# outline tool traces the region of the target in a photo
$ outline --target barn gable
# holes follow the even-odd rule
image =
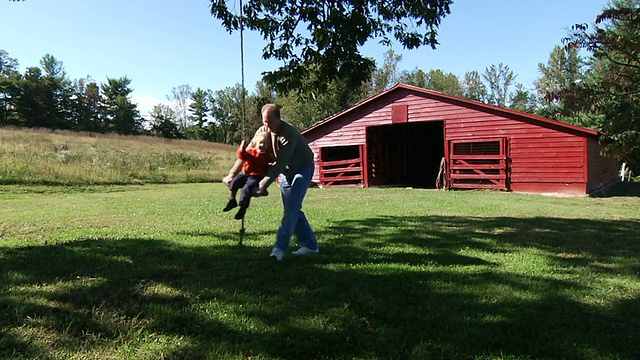
[[[437,182],[450,189],[473,189],[484,188],[528,192],[556,192],[578,194],[586,194],[616,180],[616,165],[612,159],[600,156],[599,132],[524,113],[485,104],[403,84],[399,84],[324,120],[303,131],[316,157],[316,171],[313,181],[322,186],[365,186],[395,184],[434,188]]]

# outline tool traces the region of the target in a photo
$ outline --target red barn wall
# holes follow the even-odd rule
[[[575,194],[586,194],[585,151],[586,151],[584,138],[560,128],[555,129],[546,124],[537,123],[533,120],[501,113],[484,108],[472,108],[434,100],[427,100],[420,106],[426,110],[422,114],[430,113],[437,118],[444,120],[446,140],[505,138],[507,142],[508,174],[509,181],[508,188],[513,191],[524,192],[557,192]]]
[[[392,102],[386,106],[380,107],[374,104],[368,104],[357,110],[349,113],[326,124],[320,130],[305,135],[316,158],[316,167],[313,178],[313,182],[319,183],[318,157],[320,153],[320,148],[327,147],[353,145],[362,145],[366,144],[366,127],[373,126],[391,124],[392,114]]]
[[[591,154],[597,149],[597,142],[587,141],[587,134],[522,117],[453,100],[433,99],[406,89],[400,89],[385,97],[364,105],[330,121],[326,124],[305,134],[316,157],[322,147],[366,144],[366,127],[391,124],[393,104],[408,104],[408,122],[431,121],[444,121],[445,141],[467,139],[481,139],[506,138],[507,144],[509,190],[523,192],[556,192],[574,194],[587,194],[587,180],[591,178],[596,183],[607,181],[609,177],[601,178],[597,174],[604,168],[608,168],[610,160],[602,159]],[[587,171],[587,154],[597,167]],[[313,181],[320,179],[317,168]]]

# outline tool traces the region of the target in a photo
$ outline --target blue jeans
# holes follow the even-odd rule
[[[292,235],[295,234],[299,245],[314,250],[318,249],[318,245],[316,237],[305,215],[302,210],[302,204],[307,191],[310,185],[314,171],[313,165],[303,169],[292,175],[286,176],[284,174],[280,175],[280,186],[284,209],[284,212],[280,226],[277,233],[275,246],[283,251],[287,249]]]

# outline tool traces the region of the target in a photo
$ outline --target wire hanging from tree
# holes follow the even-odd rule
[[[244,51],[243,26],[243,0],[239,0],[240,8],[240,18],[239,22],[240,26],[240,43],[241,77],[241,99],[242,103],[241,105],[242,139],[245,139],[247,137],[246,126],[245,94],[244,66]],[[244,215],[241,220],[240,236],[239,245],[242,246],[243,244],[243,238],[246,230],[244,222],[245,220]]]
[[[243,19],[243,0],[239,0],[240,8],[240,17],[239,21],[240,29],[240,44],[241,78],[241,98],[242,102],[241,107],[241,112],[242,120],[241,118],[242,126],[242,137],[244,140],[247,136],[246,125],[246,109],[245,88],[244,65],[244,47],[243,30],[244,26]]]

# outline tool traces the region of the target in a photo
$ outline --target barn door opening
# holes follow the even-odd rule
[[[434,188],[438,174],[441,160],[444,155],[444,142],[443,121],[427,122],[406,123],[368,127],[366,132],[367,140],[367,176],[369,185],[390,185],[407,186],[423,188]]]

